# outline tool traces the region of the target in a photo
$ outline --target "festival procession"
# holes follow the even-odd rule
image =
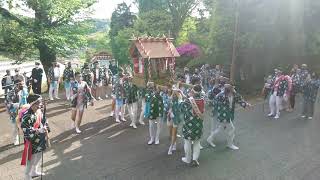
[[[235,9],[234,32],[227,34],[219,34],[217,24],[207,32],[205,27],[214,14],[227,7],[216,2],[216,12],[208,2],[194,3],[198,1],[190,0],[190,4],[176,1],[168,1],[168,7],[153,0],[149,5],[142,1],[133,1],[132,5],[137,4],[139,14],[130,11],[132,7],[124,2],[117,5],[106,28],[105,35],[98,31],[91,34],[86,41],[91,44],[95,37],[97,42],[108,33],[108,43],[96,44],[78,48],[85,60],[71,55],[66,52],[79,44],[72,42],[86,30],[76,30],[77,22],[72,19],[92,5],[75,6],[76,2],[72,0],[70,9],[62,10],[51,4],[46,6],[54,11],[40,13],[30,1],[25,6],[35,11],[35,24],[41,16],[50,16],[49,20],[41,22],[32,37],[39,54],[39,58],[34,58],[35,54],[30,55],[32,60],[0,61],[1,87],[0,100],[1,104],[0,149],[0,180],[20,179],[24,180],[41,179],[77,180],[102,179],[112,180],[177,179],[203,180],[220,179],[251,180],[268,179],[287,179],[291,180],[310,179],[320,179],[320,145],[320,62],[316,55],[301,55],[294,45],[287,51],[278,50],[273,54],[270,47],[260,50],[253,48],[242,49],[246,44],[239,16],[241,9]],[[20,8],[11,4],[0,0],[0,20],[13,21],[22,26],[27,26],[19,16],[14,16],[10,8]],[[173,12],[179,11],[181,7],[192,9],[184,23],[177,25],[178,21]],[[24,52],[18,56],[7,49],[0,47],[0,59],[12,59],[28,55]],[[228,49],[218,43],[228,36],[232,39]],[[67,35],[49,43],[45,42],[56,35],[53,32]],[[10,42],[1,33],[9,31],[0,28],[0,42]],[[67,14],[60,19],[54,16],[55,10]],[[269,63],[267,58],[258,60],[263,51],[268,51]],[[101,27],[98,20],[91,24],[82,25]],[[198,9],[200,15],[194,15],[195,9],[203,6],[208,9]],[[55,27],[40,34],[41,28]],[[290,59],[277,63],[279,57]],[[176,23],[166,24],[168,19]],[[25,50],[29,44],[21,44]],[[210,23],[219,22],[218,17]],[[173,32],[176,25],[180,31]],[[150,30],[144,26],[153,27],[156,29]],[[70,43],[63,47],[59,43]],[[78,31],[71,36],[71,31]],[[15,53],[21,50],[16,47]],[[166,12],[158,12],[161,8]],[[72,8],[80,11],[73,12]],[[287,56],[280,55],[288,52]],[[204,15],[208,11],[210,15]]]
[[[22,154],[21,165],[25,166],[25,180],[44,175],[40,168],[40,162],[44,151],[51,146],[49,137],[50,131],[50,123],[46,116],[46,104],[61,98],[69,104],[71,113],[70,122],[70,128],[77,134],[81,134],[83,116],[88,106],[94,106],[96,101],[100,101],[104,98],[111,98],[111,113],[105,115],[111,117],[117,123],[125,123],[131,128],[138,130],[148,125],[148,139],[145,143],[151,146],[160,144],[160,135],[163,128],[168,128],[170,142],[167,148],[167,155],[172,155],[178,149],[177,143],[178,137],[182,137],[184,154],[181,161],[192,166],[200,166],[199,158],[202,147],[201,140],[205,140],[212,148],[216,147],[215,138],[221,131],[226,133],[227,147],[232,150],[240,149],[234,142],[236,128],[234,124],[236,110],[236,106],[249,109],[253,106],[242,97],[235,86],[224,72],[220,65],[214,66],[207,64],[195,69],[184,68],[182,74],[178,74],[175,70],[175,63],[178,53],[168,38],[137,38],[132,40],[134,44],[139,44],[141,49],[133,49],[132,65],[119,66],[114,58],[108,67],[100,67],[99,62],[95,61],[91,64],[85,63],[80,71],[75,71],[71,66],[71,62],[66,63],[66,68],[61,72],[57,63],[53,62],[48,72],[49,93],[48,99],[43,98],[41,88],[41,81],[44,71],[39,68],[40,63],[36,62],[30,78],[31,88],[26,85],[27,83],[23,76],[19,75],[19,69],[13,77],[9,70],[2,80],[2,86],[5,91],[5,105],[10,116],[9,120],[12,124],[12,138],[14,146],[23,144],[24,148]],[[306,63],[299,66],[295,64],[289,72],[284,72],[280,67],[274,69],[274,73],[268,76],[262,84],[262,96],[267,99],[269,110],[265,115],[271,119],[281,119],[281,111],[289,112],[296,111],[301,112],[301,118],[312,120],[314,116],[315,105],[320,84],[320,80],[316,73],[308,70]],[[167,52],[168,56],[161,59],[153,59],[153,52],[144,50],[144,45],[152,42],[159,43],[166,42],[169,46]],[[212,121],[208,138],[203,135],[204,121]],[[295,108],[297,95],[302,95],[302,109]],[[59,97],[60,84],[64,84],[65,97]],[[104,87],[108,89],[106,95],[100,90]],[[210,119],[205,119],[205,113],[209,114]]]

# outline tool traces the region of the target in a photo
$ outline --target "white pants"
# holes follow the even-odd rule
[[[269,101],[270,113],[271,114],[280,116],[280,112],[282,104],[282,97],[278,96],[276,96],[276,93],[278,92],[274,92],[270,97]]]
[[[137,111],[138,107],[138,103],[136,102],[135,102],[131,104],[128,104],[128,109],[131,121],[132,121],[132,124],[136,124]]]
[[[58,97],[58,93],[59,85],[57,81],[52,81],[54,82],[50,83],[49,92],[49,98],[52,99],[53,99],[53,94],[56,99]]]
[[[195,160],[197,161],[200,155],[200,138],[199,140],[193,141],[193,152],[192,149],[192,141],[190,140],[185,139],[184,141],[184,145],[185,155],[187,162],[191,162],[191,160]]]
[[[115,112],[116,120],[119,120],[119,114],[121,117],[121,120],[125,119],[124,118],[125,114],[124,110],[125,112],[125,109],[124,104],[120,106],[116,103]],[[121,115],[120,114],[121,112]]]
[[[140,115],[139,122],[143,122],[144,120],[144,116],[145,108],[146,104],[145,99],[140,100],[141,102],[141,110]]]
[[[162,126],[162,120],[161,122],[160,118],[155,119],[157,120],[149,120],[149,131],[150,139],[153,140],[158,141],[159,139],[160,134]]]
[[[212,142],[218,133],[220,133],[220,132],[225,130],[226,131],[228,136],[227,135],[227,140],[228,146],[234,145],[233,144],[233,143],[235,135],[235,128],[231,120],[230,123],[221,123],[219,122],[214,130],[212,130],[210,136],[209,135],[208,140]]]
[[[37,174],[40,174],[41,173],[39,167],[39,161],[40,163],[42,153],[40,152],[41,153],[32,154],[32,157],[30,161],[27,161],[27,163],[25,171],[25,180],[32,180],[32,177],[31,176],[37,172]]]
[[[71,96],[71,88],[65,88],[66,94],[66,96],[67,100],[70,100]]]
[[[13,143],[19,142],[20,144],[19,139],[19,134],[17,126],[15,123],[12,123],[12,137]]]

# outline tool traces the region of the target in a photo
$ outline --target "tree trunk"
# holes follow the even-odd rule
[[[56,52],[48,47],[44,42],[40,42],[37,47],[38,47],[39,52],[40,56],[40,60],[43,66],[43,68],[47,78],[48,78],[48,71],[51,66],[52,66],[52,62],[56,61]],[[48,86],[49,88],[49,83]],[[48,84],[48,81],[47,82]]]

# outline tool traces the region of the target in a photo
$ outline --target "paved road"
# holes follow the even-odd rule
[[[70,114],[62,102],[57,102],[50,105],[48,114],[51,118],[51,125],[54,131],[52,135],[53,147],[44,154],[44,171],[48,174],[42,179],[49,180],[149,180],[196,180],[320,180],[320,119],[307,120],[299,118],[298,114],[299,106],[297,111],[293,113],[283,113],[281,119],[277,120],[265,118],[262,111],[262,105],[257,105],[252,111],[240,110],[236,115],[236,143],[241,149],[237,151],[232,151],[225,148],[225,138],[222,133],[216,140],[217,149],[209,148],[206,142],[201,143],[206,148],[201,151],[200,162],[200,167],[194,168],[181,163],[183,152],[182,140],[179,139],[178,151],[172,156],[167,156],[167,150],[169,143],[167,128],[163,129],[160,145],[147,146],[148,130],[147,126],[139,126],[136,131],[127,127],[129,123],[117,124],[110,118],[106,118],[106,114],[109,110],[108,101],[101,101],[94,107],[89,108],[84,118],[83,134],[77,135],[67,129],[70,124],[68,120]],[[7,151],[3,146],[0,150],[0,180],[22,179],[23,168],[18,165],[22,147],[6,147]],[[205,137],[207,137],[210,127],[210,122],[206,120]]]

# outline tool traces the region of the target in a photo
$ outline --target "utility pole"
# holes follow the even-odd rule
[[[230,82],[233,83],[235,82],[235,73],[236,67],[237,50],[238,39],[239,23],[239,16],[240,0],[235,0],[235,5],[236,7],[235,18],[234,35],[233,44],[232,59],[231,63],[230,78]]]

